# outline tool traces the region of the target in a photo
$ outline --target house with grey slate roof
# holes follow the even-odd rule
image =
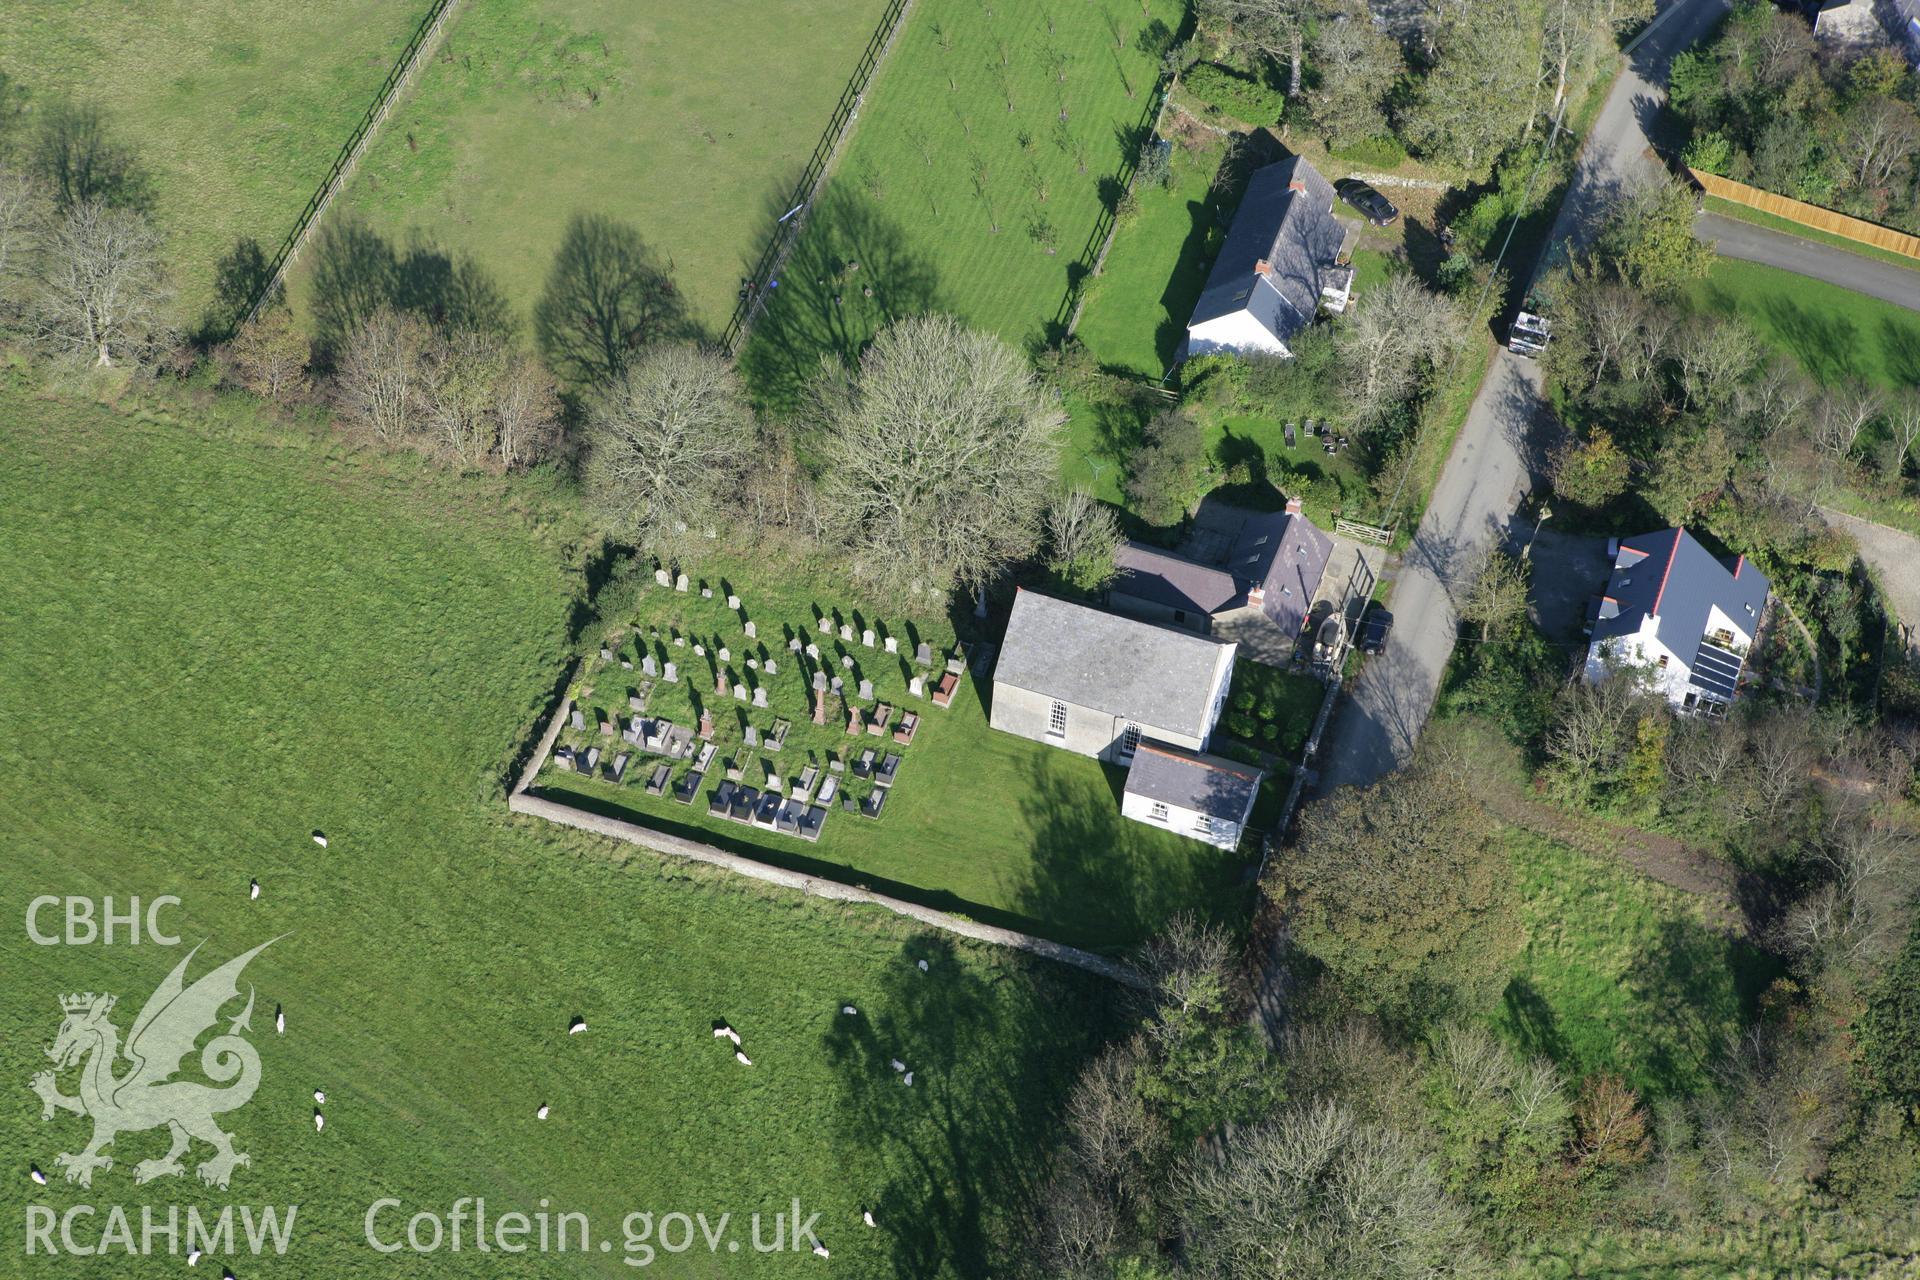
[[[1151,739],[1199,751],[1207,746],[1227,695],[1237,645],[1021,589],[1017,595],[995,669],[990,724],[996,729],[1120,765],[1130,763],[1141,740]]]
[[[1334,546],[1330,538],[1303,515],[1298,500],[1289,500],[1284,511],[1252,514],[1244,521],[1223,565],[1203,564],[1158,547],[1131,541],[1122,543],[1114,558],[1119,573],[1109,588],[1108,601],[1117,610],[1208,634],[1216,619],[1244,610],[1256,610],[1289,638],[1298,636],[1304,628]]]
[[[1132,761],[1122,798],[1122,815],[1153,826],[1159,826],[1227,850],[1236,847],[1252,811],[1265,771],[1217,756],[1194,752],[1162,743],[1143,740]]]
[[[1590,682],[1599,682],[1621,665],[1644,669],[1657,689],[1678,709],[1722,715],[1736,696],[1750,648],[1758,635],[1770,596],[1770,581],[1742,557],[1723,563],[1681,527],[1625,539],[1619,544],[1607,589],[1599,600],[1584,674]]]
[[[1188,325],[1187,356],[1221,353],[1291,356],[1290,339],[1313,322],[1324,301],[1335,312],[1344,308],[1351,289],[1352,269],[1337,262],[1346,233],[1333,214],[1334,193],[1331,184],[1298,155],[1255,171]]]

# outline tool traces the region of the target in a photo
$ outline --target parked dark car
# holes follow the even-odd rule
[[[1390,225],[1398,219],[1399,211],[1390,201],[1366,182],[1353,178],[1347,178],[1334,183],[1334,189],[1338,197],[1374,225],[1382,227]]]
[[[1364,654],[1376,655],[1384,651],[1393,623],[1392,614],[1378,604],[1371,604],[1363,616],[1358,631],[1358,644]]]

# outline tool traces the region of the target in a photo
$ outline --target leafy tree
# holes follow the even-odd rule
[[[1133,453],[1125,489],[1131,508],[1146,520],[1165,526],[1179,522],[1194,501],[1206,467],[1204,430],[1190,414],[1174,408],[1157,415],[1144,426],[1142,446]]]
[[[1716,258],[1712,247],[1695,239],[1692,233],[1695,212],[1693,192],[1677,181],[1668,179],[1645,186],[1616,203],[1597,239],[1598,256],[1629,282],[1652,294],[1680,289],[1686,282],[1705,276]]]
[[[1440,1163],[1447,1188],[1502,1215],[1543,1212],[1567,1190],[1557,1158],[1572,1136],[1572,1107],[1558,1072],[1544,1059],[1519,1060],[1478,1023],[1445,1027],[1436,1037],[1426,1091],[1429,1113],[1439,1137]]]
[[[1596,427],[1585,441],[1570,437],[1553,447],[1548,456],[1548,473],[1555,492],[1567,500],[1589,508],[1603,507],[1626,490],[1632,463],[1606,430]]]
[[[1736,458],[1723,430],[1718,425],[1707,425],[1690,432],[1671,433],[1658,450],[1640,494],[1670,524],[1683,524],[1711,509],[1719,499],[1731,477]]]
[[[818,388],[812,412],[825,469],[820,498],[827,523],[852,551],[855,572],[889,587],[941,592],[956,584],[979,590],[1008,563],[1034,552],[1055,478],[1064,415],[1021,354],[994,335],[970,329],[947,315],[898,320],[876,336],[854,372],[826,377]]]
[[[1276,893],[1283,899],[1301,947],[1324,963],[1340,990],[1358,1007],[1408,1027],[1484,1009],[1502,986],[1517,940],[1510,868],[1466,774],[1437,742],[1424,739],[1409,768],[1367,788],[1343,788],[1304,811],[1297,848],[1280,864]]]
[[[1514,557],[1496,549],[1485,554],[1461,599],[1460,614],[1463,619],[1480,627],[1480,641],[1485,644],[1525,616],[1528,602],[1529,575],[1527,566]]]
[[[1398,45],[1376,28],[1364,0],[1330,0],[1329,12],[1316,24],[1310,48],[1319,81],[1307,96],[1313,120],[1331,147],[1348,146],[1387,132],[1385,102],[1404,71]]]
[[[1198,0],[1199,15],[1203,25],[1225,34],[1231,42],[1278,62],[1285,62],[1289,69],[1288,97],[1295,100],[1301,95],[1305,54],[1306,32],[1325,5],[1325,0]]]
[[[622,367],[601,386],[588,403],[585,425],[586,458],[584,478],[588,499],[619,533],[654,547],[669,547],[689,539],[712,535],[715,517],[733,487],[733,476],[753,440],[753,418],[732,364],[716,352],[676,343],[621,356]]]
[[[1445,6],[1431,34],[1432,63],[1414,88],[1401,116],[1402,131],[1411,143],[1426,154],[1458,163],[1473,175],[1484,174],[1495,159],[1534,119],[1515,106],[1531,99],[1540,60],[1541,27],[1537,0],[1519,0],[1495,22],[1476,5]]]

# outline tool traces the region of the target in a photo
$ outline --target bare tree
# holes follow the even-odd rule
[[[1459,316],[1447,299],[1429,291],[1409,274],[1399,272],[1371,292],[1339,333],[1338,348],[1347,370],[1346,391],[1356,420],[1369,425],[1410,393],[1424,367],[1448,356],[1462,336]]]
[[[91,357],[97,366],[111,366],[118,354],[137,359],[158,342],[165,330],[165,313],[171,294],[162,258],[163,235],[142,213],[88,202],[73,207],[55,225],[40,255],[34,316],[36,335],[55,351]]]
[[[1306,32],[1323,10],[1328,7],[1327,0],[1200,0],[1200,15],[1211,25],[1225,28],[1234,40],[1277,62],[1285,62],[1289,69],[1288,98],[1298,98],[1302,91]]]
[[[1349,144],[1387,132],[1384,100],[1403,70],[1399,47],[1375,26],[1364,0],[1328,0],[1327,12],[1315,26],[1311,44],[1320,83],[1308,94],[1314,122],[1334,145]]]
[[[544,365],[527,353],[516,349],[508,354],[501,369],[493,406],[496,455],[503,469],[518,470],[538,462],[551,452],[559,440],[563,410],[556,382]]]
[[[1718,319],[1691,325],[1684,330],[1677,347],[1683,384],[1689,403],[1701,409],[1714,409],[1728,402],[1737,387],[1747,379],[1761,360],[1762,348],[1757,336],[1747,324],[1739,320]]]
[[[300,396],[308,387],[309,342],[296,325],[289,310],[284,305],[267,308],[243,326],[221,352],[231,380],[255,394],[279,403]]]
[[[44,185],[26,172],[0,166],[0,308],[19,301],[21,288],[28,276],[31,263],[48,231],[51,218],[51,206]]]
[[[719,352],[679,344],[653,347],[640,353],[597,394],[588,406],[585,484],[591,501],[622,533],[652,545],[669,545],[692,536],[707,536],[731,486],[738,463],[753,440],[753,419],[733,365]]]
[[[479,331],[464,329],[438,336],[429,346],[422,380],[421,407],[424,424],[442,455],[464,467],[478,467],[492,455],[499,383],[505,372],[507,353],[502,339]]]
[[[1890,432],[1893,451],[1893,470],[1896,474],[1913,452],[1916,442],[1920,442],[1920,394],[1908,389],[1895,397],[1885,419]]]
[[[1460,614],[1465,620],[1480,625],[1480,642],[1485,643],[1526,614],[1528,600],[1529,576],[1526,567],[1518,559],[1494,548],[1485,554],[1460,602]]]
[[[1078,487],[1056,498],[1046,513],[1046,537],[1049,566],[1082,590],[1093,592],[1105,587],[1118,573],[1115,556],[1121,541],[1119,523],[1111,510]]]
[[[943,591],[956,584],[979,591],[1004,565],[1035,550],[1055,477],[1064,415],[1021,354],[993,334],[968,329],[949,316],[923,316],[895,322],[874,339],[853,376],[830,376],[820,384],[813,409],[827,470],[821,495],[829,526],[842,532],[857,551],[856,570],[870,580],[919,591]]]
[[[1177,1194],[1184,1239],[1197,1275],[1222,1277],[1310,1276],[1325,1280],[1432,1280],[1456,1274],[1470,1264],[1470,1233],[1463,1213],[1445,1194],[1439,1178],[1416,1144],[1394,1131],[1359,1123],[1345,1107],[1327,1103],[1294,1108],[1195,1157],[1183,1170]]]
[[[1822,394],[1811,420],[1815,443],[1824,451],[1841,460],[1852,454],[1865,427],[1880,416],[1886,405],[1885,397],[1879,389],[1858,379],[1851,379],[1840,387]]]
[[[427,353],[433,337],[425,322],[415,315],[384,307],[377,309],[349,333],[341,353],[335,377],[340,404],[347,416],[365,427],[378,442],[391,445],[407,439],[418,421],[427,375]]]
[[[1920,119],[1909,105],[1892,97],[1871,94],[1848,114],[1842,142],[1852,184],[1858,187],[1883,186],[1909,163],[1911,155],[1920,144]]]

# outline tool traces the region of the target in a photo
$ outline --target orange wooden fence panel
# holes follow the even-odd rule
[[[1707,193],[1830,234],[1920,260],[1920,237],[1915,236],[1695,169],[1688,169],[1691,176]]]

